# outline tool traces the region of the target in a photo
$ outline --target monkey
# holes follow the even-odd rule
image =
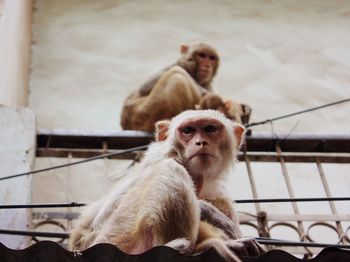
[[[126,99],[123,105],[120,123],[123,130],[127,129],[153,132],[156,122],[163,119],[169,119],[182,112],[189,109],[194,109],[195,105],[198,104],[202,96],[213,91],[212,81],[216,74],[219,66],[220,60],[217,50],[209,44],[199,42],[186,45],[181,45],[180,52],[180,58],[173,64],[160,71],[140,87],[139,90],[132,92]]]
[[[133,91],[125,100],[122,109],[120,123],[123,130],[127,129],[153,132],[155,123],[160,120],[165,119],[169,119],[185,110],[194,109],[204,95],[216,93],[213,87],[212,82],[217,73],[220,62],[220,58],[217,50],[212,46],[208,44],[199,42],[187,45],[183,44],[180,49],[180,58],[173,64],[165,68],[156,74],[143,84],[137,91]],[[226,103],[224,113],[229,117],[239,122],[241,118],[244,123],[248,123],[251,110],[249,106],[231,101]],[[211,107],[203,107],[203,109],[216,109]]]
[[[138,170],[105,198],[90,205],[81,216],[71,233],[70,240],[70,248],[82,250],[99,243],[110,243],[116,246],[126,253],[137,254],[159,245],[166,245],[186,254],[203,251],[213,246],[227,261],[241,261],[229,248],[236,250],[255,249],[261,252],[254,242],[225,241],[230,238],[241,238],[242,234],[239,228],[237,216],[225,189],[222,179],[233,164],[244,133],[244,127],[229,120],[222,113],[212,110],[188,110],[174,117],[171,121],[165,120],[156,123],[156,141],[151,144],[146,152]]]
[[[239,123],[247,124],[249,122],[249,118],[251,113],[251,109],[248,105],[236,103],[231,100],[226,100],[224,101],[222,97],[217,94],[213,93],[208,93],[201,98],[199,104],[194,107],[198,110],[212,109],[217,110],[223,113],[228,118]]]
[[[126,183],[130,183],[126,190],[114,192],[102,201],[97,202],[88,207],[77,222],[77,226],[71,231],[69,244],[72,250],[82,250],[99,243],[111,243],[126,253],[133,254],[140,254],[155,246],[164,245],[171,247],[182,253],[189,253],[193,248],[197,235],[200,218],[200,211],[192,180],[186,169],[170,158],[155,162],[150,165],[143,165],[142,176],[135,176]],[[104,201],[111,206],[103,209],[102,205]],[[99,213],[100,207],[104,210],[103,214]],[[169,177],[169,173],[175,175]]]
[[[195,109],[212,109],[217,110],[223,113],[228,118],[239,123],[242,123],[240,116],[242,112],[240,108],[238,107],[235,108],[235,103],[234,105],[233,101],[229,100],[224,101],[221,96],[211,93],[203,96],[200,101],[198,106],[197,104]]]

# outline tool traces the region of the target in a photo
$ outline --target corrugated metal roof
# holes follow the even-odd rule
[[[173,262],[177,261],[192,262],[219,262],[224,261],[216,252],[213,248],[203,253],[193,256],[185,256],[170,248],[163,246],[155,247],[144,253],[139,255],[129,255],[124,253],[114,246],[109,244],[99,244],[79,253],[68,251],[58,244],[51,241],[42,241],[22,250],[16,250],[10,249],[0,243],[0,262],[22,262],[26,261],[45,262],[49,261],[53,262],[57,261],[62,262],[77,261],[81,262],[85,261],[94,262],[92,261],[107,262],[144,262],[148,261],[161,262]],[[297,258],[286,252],[281,250],[272,250],[258,257],[241,257],[243,262],[263,262],[267,261],[280,262],[288,262],[309,261]],[[322,262],[329,261],[346,262],[350,261],[350,251],[343,250],[331,247],[323,249],[311,262]]]

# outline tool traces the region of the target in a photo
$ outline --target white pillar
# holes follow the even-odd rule
[[[0,107],[0,178],[11,175],[30,171],[33,165],[35,154],[35,138],[36,134],[34,113],[29,108],[13,107]],[[0,180],[0,205],[27,204],[31,204],[31,176],[23,176],[6,180]],[[28,209],[0,209],[0,229],[25,230],[29,229],[32,221],[31,214]],[[0,242],[10,248],[17,249],[21,249],[27,247],[30,243],[30,237],[0,234]]]
[[[30,57],[31,37],[32,15],[32,0],[5,0],[3,12],[0,22],[0,105],[15,106],[19,105],[22,106],[27,106],[27,101],[29,81]]]

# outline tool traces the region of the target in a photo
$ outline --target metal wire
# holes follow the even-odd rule
[[[106,158],[113,156],[121,155],[129,153],[134,151],[147,149],[148,145],[145,145],[141,146],[135,147],[121,151],[110,153],[104,154],[97,156],[78,161],[70,163],[60,165],[42,169],[21,173],[0,178],[0,181],[28,175],[56,169],[65,167],[79,164],[95,160]]]
[[[260,125],[266,124],[275,121],[293,116],[309,112],[321,109],[327,107],[335,105],[342,103],[349,102],[350,100],[350,98],[342,100],[341,100],[327,104],[320,106],[311,108],[293,113],[273,118],[258,122],[254,122],[246,125],[246,127],[250,127]]]
[[[302,242],[297,242],[277,239],[265,238],[258,237],[254,239],[258,242],[258,243],[266,245],[286,246],[290,246],[313,247],[317,247],[321,248],[328,247],[334,247],[346,249],[350,249],[350,245],[331,244],[327,243]],[[69,238],[69,233],[44,232],[36,231],[30,231],[10,230],[0,229],[0,234],[17,235],[29,236],[34,237],[39,237],[60,238],[65,239]]]
[[[334,197],[332,198],[291,198],[271,199],[253,199],[239,200],[235,200],[236,203],[266,203],[285,202],[314,202],[333,201],[350,201],[350,197]]]
[[[335,201],[350,201],[350,197],[334,197],[330,198],[292,198],[270,199],[246,199],[236,200],[233,202],[241,204],[248,203],[268,203],[291,202],[312,202]],[[87,205],[86,203],[70,202],[72,203],[66,203],[44,204],[29,204],[7,205],[0,205],[0,209],[11,209],[34,208],[53,208],[76,207],[81,207]]]
[[[267,245],[286,246],[292,246],[311,247],[317,247],[321,248],[330,247],[334,247],[346,249],[350,249],[350,245],[334,244],[326,243],[306,242],[290,241],[277,239],[265,238],[257,237],[259,238],[255,238],[256,241],[261,244]]]
[[[0,181],[27,175],[32,174],[43,172],[65,167],[79,164],[95,160],[124,154],[132,152],[137,150],[141,150],[145,149],[149,146],[147,145],[143,145],[145,146],[141,146],[128,149],[118,152],[110,153],[97,156],[74,162],[43,169],[35,170],[28,172],[21,173],[0,178]],[[258,125],[261,125],[282,119],[308,112],[313,111],[338,104],[348,102],[350,101],[350,98],[342,100],[316,107],[289,114],[269,119],[259,122],[257,122],[246,125],[246,127],[250,127]]]
[[[74,207],[81,207],[87,205],[83,203],[72,202],[70,203],[66,203],[48,204],[26,204],[20,205],[22,204],[16,205],[0,205],[0,209],[13,209],[32,208],[55,208]]]
[[[0,229],[0,234],[15,235],[19,235],[35,237],[41,237],[60,238],[65,238],[63,239],[69,238],[69,233],[64,233],[48,232],[30,231],[12,230]]]

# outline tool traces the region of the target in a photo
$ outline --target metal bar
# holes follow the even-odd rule
[[[89,158],[99,156],[105,153],[104,152],[104,151],[100,149],[82,149],[60,148],[37,148],[36,151],[36,156],[39,157],[53,157],[64,158],[68,157],[69,153],[71,153],[73,158]],[[134,159],[138,154],[139,153],[144,151],[133,151],[135,152],[131,152],[120,155],[112,155],[104,158],[113,159]],[[121,152],[124,150],[109,150],[108,153],[116,153]]]
[[[346,249],[350,249],[350,245],[346,245],[330,244],[326,243],[302,242],[297,242],[281,240],[264,238],[255,238],[258,243],[267,245],[286,246],[294,246],[313,247],[323,248],[328,247],[334,247]]]
[[[76,207],[81,207],[87,205],[83,203],[72,202],[70,203],[64,203],[46,204],[32,204],[20,205],[22,204],[16,205],[0,205],[0,209],[13,209],[32,208],[57,208]]]
[[[311,215],[305,214],[296,215],[274,214],[267,214],[267,221],[289,222],[301,220],[304,221],[329,221],[331,222],[336,220],[339,221],[343,221],[350,222],[350,214],[329,215],[319,214],[309,214]],[[33,212],[32,215],[33,219],[64,219],[71,220],[77,218],[80,214],[77,212]],[[242,213],[238,212],[239,220],[240,222],[249,221],[256,221],[257,214]]]
[[[350,249],[350,245],[338,245],[322,243],[317,243],[297,242],[289,241],[264,238],[254,238],[261,244],[271,245],[286,246],[293,246],[314,247],[336,247],[346,249]],[[36,237],[41,237],[60,238],[64,239],[69,238],[69,233],[44,232],[34,231],[30,231],[10,230],[0,229],[0,234],[16,235],[20,235]]]
[[[289,176],[284,158],[281,155],[282,150],[281,149],[279,145],[276,145],[276,151],[280,158],[280,160],[282,171],[287,187],[289,195],[291,198],[295,198],[294,192],[293,190]],[[301,235],[301,240],[305,240],[306,238],[306,236],[305,231],[303,226],[302,221],[297,221],[299,231]],[[292,207],[294,211],[294,213],[298,215],[300,214],[297,204],[294,202],[292,202]]]
[[[350,154],[348,153],[304,153],[282,153],[281,155],[285,160],[287,162],[307,162],[314,163],[316,157],[320,159],[324,163],[350,163]],[[36,148],[36,157],[61,157],[66,158],[70,152],[73,158],[88,158],[103,155],[101,154],[107,153],[103,150],[99,149],[89,149],[67,148]],[[247,152],[246,154],[252,162],[279,162],[279,157],[276,153],[268,152]],[[108,159],[133,159],[143,153],[145,151],[136,151],[121,155],[108,156]],[[238,160],[243,161],[245,160],[245,153],[240,152],[238,156]],[[110,150],[106,152],[108,153],[121,152],[121,150]]]
[[[115,155],[123,154],[139,150],[144,149],[148,147],[149,146],[146,145],[137,147],[134,148],[126,149],[120,152],[117,152],[109,154],[103,154],[99,156],[93,157],[86,159],[74,162],[69,163],[47,168],[42,169],[38,170],[34,170],[29,172],[22,173],[8,176],[2,177],[0,179],[1,180],[11,179],[14,178],[27,175],[38,173],[55,169],[62,168],[73,165],[81,164],[86,162],[93,161],[99,159],[105,158],[110,156]]]
[[[249,199],[235,200],[236,203],[268,203],[287,202],[314,202],[333,201],[350,201],[350,197],[333,197],[335,198],[329,197],[331,198],[286,198],[274,199],[270,198],[266,199]]]
[[[313,163],[315,162],[315,157],[319,158],[323,163],[350,163],[350,154],[346,153],[305,153],[307,152],[299,153],[289,153],[281,152],[281,155],[277,155],[276,153],[264,152],[247,152],[246,154],[252,162],[280,162],[278,158],[283,157],[286,162],[290,162]],[[238,160],[243,161],[245,156],[241,151],[238,156]]]
[[[247,171],[249,179],[251,186],[251,188],[253,196],[254,199],[258,199],[258,195],[256,185],[253,174],[249,158],[246,154],[245,157],[245,161],[247,169]],[[261,207],[259,203],[255,203],[255,206],[257,213],[260,212],[261,212]]]
[[[79,217],[80,213],[76,212],[32,212],[32,219],[37,220],[47,220],[60,219],[64,219],[68,221],[75,219]]]
[[[62,238],[64,239],[69,238],[69,234],[67,233],[46,232],[29,231],[11,230],[0,229],[0,234],[17,235],[29,236],[36,237],[45,237],[58,238]]]
[[[327,180],[320,161],[317,157],[316,159],[316,162],[319,173],[320,176],[322,181],[325,192],[327,197],[331,197],[332,196]],[[338,233],[342,242],[345,243],[344,231],[340,222],[341,221],[335,221]],[[334,203],[335,202],[329,201],[329,204],[333,215],[337,215],[338,214]]]
[[[312,202],[335,201],[350,201],[350,197],[336,197],[332,198],[296,198],[266,199],[240,199],[233,201],[236,203],[242,204],[247,203],[265,203],[288,202]],[[68,203],[46,204],[32,204],[20,205],[22,204],[16,205],[0,205],[0,209],[7,209],[30,208],[50,208],[73,207],[78,207],[86,205],[87,204],[83,203],[71,202],[72,203]]]
[[[271,221],[278,222],[288,222],[303,221],[303,222],[307,221],[311,222],[318,221],[327,221],[332,222],[336,220],[339,221],[344,221],[349,222],[350,220],[350,215],[348,214],[333,215],[317,214],[309,214],[311,215],[305,214],[294,215],[276,214],[267,214],[267,220],[273,222]],[[246,221],[255,221],[256,219],[256,215],[254,214],[250,215],[245,213],[239,213],[238,211],[239,215],[239,219],[241,222]]]
[[[154,139],[153,134],[139,131],[99,132],[82,132],[66,130],[62,131],[54,130],[45,131],[40,129],[37,138],[37,147],[40,148],[54,148],[69,148],[101,149],[103,140],[107,142],[109,149],[123,149],[148,144]],[[288,136],[279,134],[279,138],[271,138],[271,133],[257,132],[252,132],[254,133],[246,138],[247,151],[270,152],[274,152],[276,144],[279,144],[283,152],[307,152],[350,153],[350,136],[342,136],[336,135],[328,136],[302,135],[292,134]],[[47,141],[51,139],[49,143]]]

